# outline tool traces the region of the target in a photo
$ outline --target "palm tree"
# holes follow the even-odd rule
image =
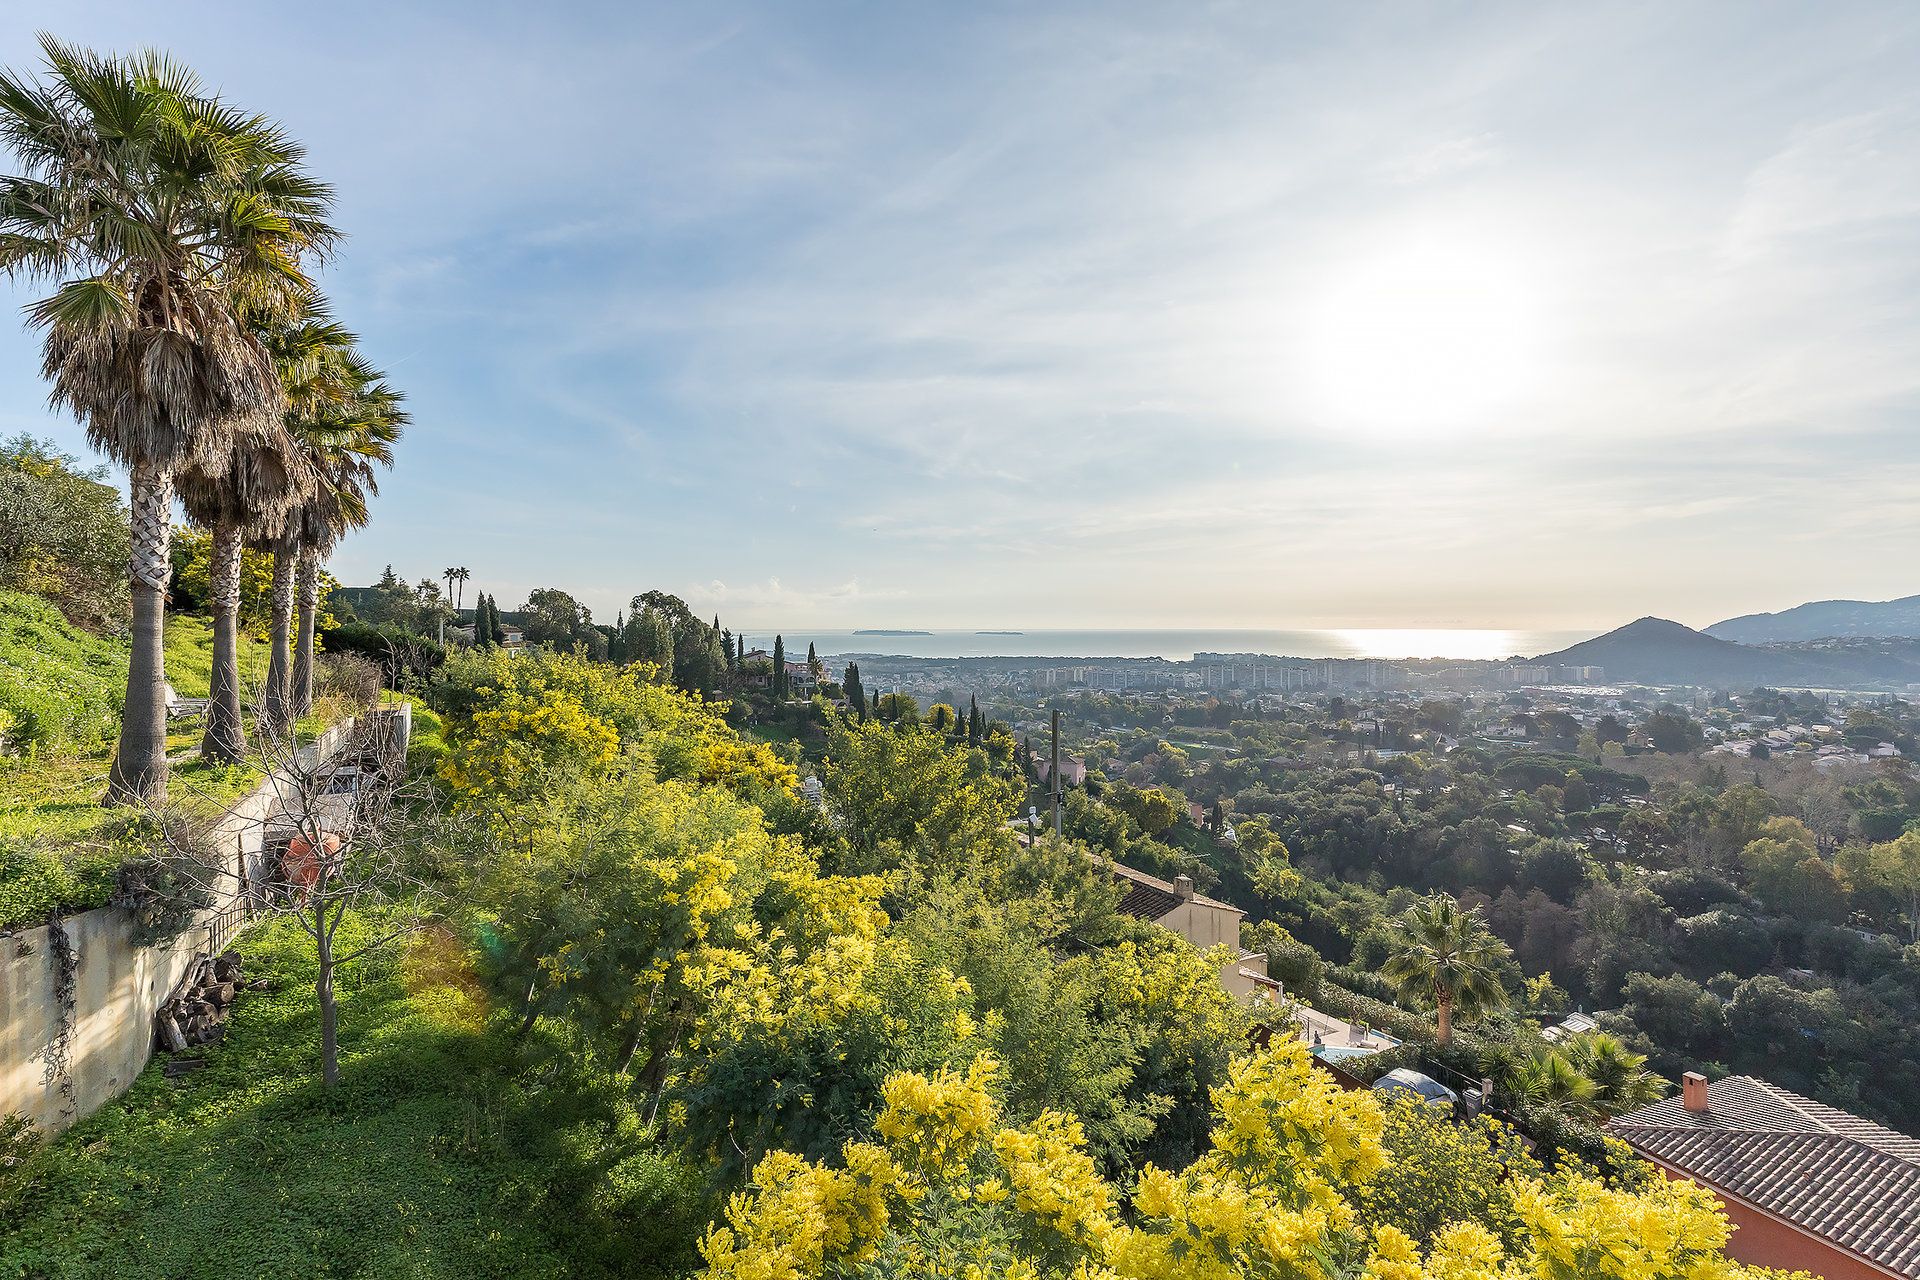
[[[1587,1122],[1594,1117],[1598,1087],[1560,1052],[1550,1047],[1539,1047],[1519,1059],[1507,1073],[1507,1083],[1516,1098],[1532,1111],[1550,1113],[1564,1121]]]
[[[210,687],[201,751],[203,758],[232,764],[245,756],[246,737],[241,707],[237,655],[239,594],[243,541],[278,535],[307,484],[306,466],[283,422],[276,418],[251,419],[238,431],[223,466],[189,465],[179,473],[177,491],[190,519],[210,531],[210,601],[213,612],[213,649]]]
[[[0,269],[12,276],[59,283],[53,294],[28,308],[29,323],[44,330],[43,373],[52,384],[51,400],[83,422],[90,444],[130,469],[133,642],[121,734],[110,776],[108,800],[163,799],[166,787],[166,724],[163,632],[174,475],[181,467],[225,458],[238,422],[281,413],[284,398],[269,355],[246,327],[246,314],[275,312],[306,287],[301,258],[324,251],[336,235],[326,222],[331,192],[304,173],[302,149],[269,120],[245,115],[205,92],[190,71],[160,54],[100,55],[41,36],[46,75],[37,81],[0,71],[0,139],[18,160],[20,173],[0,179]]]
[[[308,294],[297,317],[262,328],[258,336],[272,354],[286,400],[285,428],[293,436],[309,485],[300,502],[312,500],[322,481],[302,438],[308,427],[352,401],[353,389],[347,368],[355,337],[329,317],[325,300],[316,294]],[[300,697],[303,675],[295,672],[293,621],[299,559],[298,540],[293,523],[298,517],[298,503],[286,522],[260,531],[254,545],[272,556],[268,671],[262,701],[262,725],[280,734],[310,705],[310,666],[303,676],[307,697]]]
[[[1463,910],[1452,896],[1438,893],[1414,905],[1389,923],[1390,952],[1381,974],[1398,987],[1403,996],[1431,1002],[1436,1010],[1438,1042],[1443,1046],[1451,1044],[1454,1014],[1471,1017],[1506,1004],[1506,993],[1500,979],[1499,968],[1511,955],[1510,949],[1487,929],[1477,910]]]
[[[1595,1031],[1571,1037],[1561,1048],[1568,1062],[1596,1087],[1591,1104],[1598,1119],[1611,1118],[1666,1097],[1669,1082],[1646,1067],[1646,1055],[1634,1052],[1614,1035]]]
[[[291,703],[294,715],[304,714],[311,707],[314,639],[320,566],[344,534],[367,524],[369,499],[378,493],[376,466],[392,466],[392,451],[410,417],[401,407],[405,397],[388,385],[384,374],[358,355],[348,340],[337,367],[345,394],[323,409],[295,423],[295,435],[316,479],[309,496],[297,509],[289,528],[290,547],[298,560],[298,623],[292,667]]]
[[[464,583],[470,579],[471,573],[467,567],[462,566],[451,571],[451,578],[457,586],[454,604],[456,613],[462,608],[464,592]]]

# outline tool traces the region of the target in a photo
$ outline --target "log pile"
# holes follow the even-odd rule
[[[237,952],[229,951],[217,957],[202,957],[189,969],[177,991],[157,1012],[158,1033],[162,1047],[176,1054],[192,1046],[219,1042],[224,1037],[224,1025],[236,995],[242,986],[241,962]]]

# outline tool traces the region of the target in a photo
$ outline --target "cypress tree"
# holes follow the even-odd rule
[[[970,696],[970,703],[967,726],[968,743],[970,747],[978,747],[982,740],[982,716],[978,706],[976,697]]]
[[[772,677],[772,695],[779,700],[785,700],[788,694],[785,667],[785,653],[783,636],[777,634],[772,657],[773,672]]]
[[[497,604],[497,598],[489,594],[488,599],[488,608],[491,632],[493,644],[497,646],[505,644],[506,635],[500,611]]]

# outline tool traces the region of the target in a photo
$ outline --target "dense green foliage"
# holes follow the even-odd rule
[[[1111,873],[1073,841],[1016,838],[1007,824],[1022,795],[1007,766],[1011,738],[956,714],[863,721],[824,710],[820,802],[801,790],[793,760],[733,730],[719,706],[670,685],[667,670],[539,649],[457,654],[439,673],[412,763],[433,773],[460,839],[419,851],[445,916],[397,956],[377,951],[344,970],[341,1081],[330,1091],[315,1078],[311,947],[296,930],[272,927],[248,945],[284,985],[246,998],[229,1040],[177,1083],[152,1070],[128,1096],[27,1162],[16,1206],[0,1210],[0,1273],[170,1275],[206,1254],[196,1274],[687,1275],[749,1276],[924,1274],[926,1258],[1030,1259],[1033,1274],[1066,1275],[1073,1256],[1108,1259],[1113,1276],[1194,1276],[1157,1221],[1261,1267],[1307,1240],[1348,1260],[1388,1260],[1395,1276],[1493,1274],[1453,1265],[1497,1247],[1525,1255],[1545,1222],[1576,1222],[1583,1239],[1606,1239],[1627,1212],[1660,1215],[1703,1276],[1741,1277],[1714,1256],[1722,1227],[1706,1202],[1593,1181],[1576,1162],[1534,1167],[1504,1129],[1341,1094],[1284,1030],[1269,1049],[1248,1051],[1258,1024],[1286,1013],[1243,1006],[1218,981],[1229,952],[1199,953],[1177,935],[1119,914]],[[1618,1151],[1578,1145],[1605,1075],[1627,1090],[1638,1063],[1618,1046],[1580,1045],[1545,1060],[1517,1016],[1478,1001],[1474,1026],[1435,1055],[1467,1069],[1493,1057],[1550,1074],[1579,1063],[1578,1110],[1547,1094],[1515,1104],[1550,1156],[1575,1149],[1620,1173]],[[1284,906],[1307,892],[1273,826],[1243,821],[1264,896]],[[997,1208],[994,1177],[1048,1200],[1078,1254],[1047,1245]],[[1361,972],[1324,964],[1270,921],[1258,936],[1332,998]],[[1177,820],[1155,837],[1098,800],[1081,816],[1195,859],[1211,847]],[[855,1250],[829,1266],[820,1239],[849,1211]],[[356,914],[342,947],[377,935],[385,920]],[[986,1192],[973,1204],[944,1188],[961,1175]],[[1426,1018],[1380,1005],[1429,1041]],[[1245,1232],[1256,1217],[1282,1234]]]
[[[107,482],[104,470],[84,471],[74,459],[28,436],[0,442],[0,590],[36,594],[54,602],[72,624],[99,633],[124,631],[128,615],[127,561],[130,539],[127,512],[117,489]]]
[[[123,643],[77,631],[50,601],[20,592],[0,590],[0,757],[68,751],[90,751],[110,740],[118,725],[118,711],[126,677],[126,650]]]
[[[79,847],[66,847],[46,841],[0,835],[0,931],[39,923],[51,914],[103,905],[113,894],[121,857],[117,851]]]
[[[1293,973],[1319,986],[1298,988],[1334,1012],[1396,997],[1374,979],[1393,952],[1391,922],[1421,895],[1441,890],[1478,912],[1514,954],[1499,975],[1520,1024],[1544,1025],[1574,1006],[1602,1010],[1602,1022],[1662,1074],[1748,1072],[1910,1130],[1920,1117],[1920,953],[1911,945],[1920,906],[1920,837],[1901,837],[1920,817],[1920,787],[1901,755],[1868,764],[1812,760],[1817,742],[1863,751],[1885,741],[1912,755],[1919,718],[1904,704],[1829,707],[1816,698],[1758,690],[1708,707],[1544,705],[1523,695],[1467,700],[1319,697],[1281,708],[1248,709],[1204,698],[1163,705],[1095,695],[1073,701],[1070,718],[1095,769],[1087,797],[1068,796],[1067,830],[1163,877],[1183,873],[1278,929],[1254,947],[1284,941]],[[1183,820],[1154,837],[1131,813],[1143,788],[1224,811],[1236,837],[1228,840]],[[1800,745],[1747,760],[1693,750],[1708,733],[1756,732],[1791,724]],[[1511,1049],[1458,1064],[1469,1078],[1515,1072],[1529,1051],[1523,1037]],[[1405,1021],[1374,1006],[1371,1020],[1405,1039]],[[1440,733],[1463,739],[1448,752],[1432,748]]]

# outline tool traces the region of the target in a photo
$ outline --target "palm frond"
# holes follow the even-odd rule
[[[278,423],[286,413],[287,395],[274,360],[242,321],[246,316],[294,314],[313,291],[304,264],[338,238],[327,220],[331,191],[303,172],[303,151],[277,124],[208,95],[190,70],[157,52],[105,56],[43,34],[44,69],[39,79],[0,73],[0,135],[17,157],[21,172],[0,182],[0,271],[53,283],[53,293],[28,311],[47,334],[42,366],[53,385],[51,399],[83,420],[90,440],[117,460],[179,466],[227,457],[238,423],[262,414]]]
[[[38,327],[58,326],[79,331],[99,331],[125,325],[133,310],[132,302],[116,281],[101,276],[67,281],[51,296],[28,306],[27,313],[31,323]]]

